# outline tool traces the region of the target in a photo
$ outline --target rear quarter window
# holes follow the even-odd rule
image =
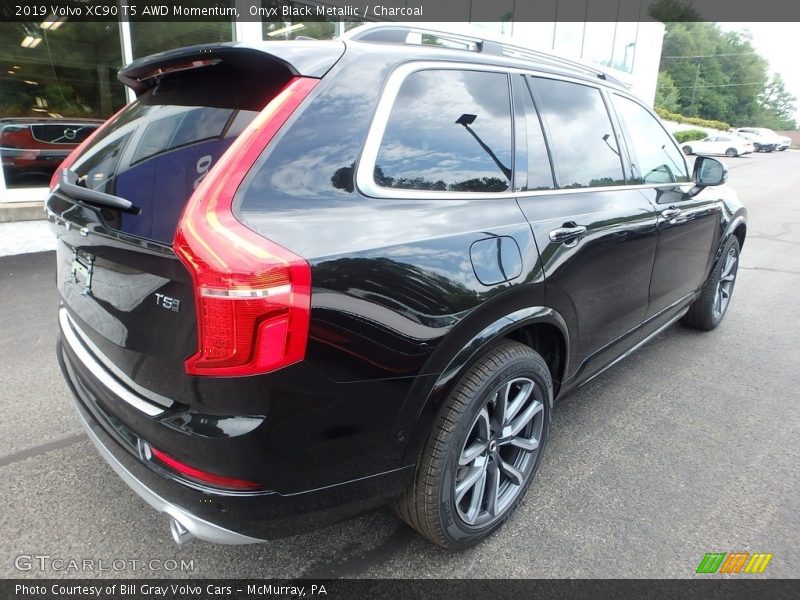
[[[431,70],[414,71],[403,81],[391,110],[377,155],[374,171],[374,181],[380,187],[416,190],[463,192],[502,192],[508,190],[511,182],[512,154],[512,133],[511,108],[508,76],[503,73],[462,70]]]

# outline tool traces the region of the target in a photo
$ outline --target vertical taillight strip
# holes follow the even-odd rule
[[[317,84],[317,79],[295,76],[241,134],[210,170],[188,201],[175,235],[174,251],[191,273],[195,291],[198,331],[198,351],[186,361],[186,372],[193,375],[242,376],[268,372],[302,360],[305,354],[309,326],[311,282],[310,267],[304,259],[255,233],[237,220],[232,211],[234,197],[245,176],[275,135]]]

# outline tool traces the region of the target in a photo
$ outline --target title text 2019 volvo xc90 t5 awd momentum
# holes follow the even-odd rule
[[[313,528],[392,502],[398,515],[430,540],[447,547],[462,548],[480,541],[508,519],[529,487],[545,450],[553,401],[586,382],[678,319],[701,329],[716,328],[729,307],[745,232],[746,211],[725,183],[725,167],[714,159],[698,157],[691,177],[679,147],[650,110],[605,73],[563,59],[477,39],[457,38],[463,49],[417,44],[419,31],[398,25],[365,27],[343,40],[206,45],[171,51],[136,61],[120,71],[120,79],[138,95],[69,157],[55,175],[47,210],[58,236],[59,358],[89,436],[119,475],[152,506],[169,517],[175,539],[194,537],[224,543],[254,542]]]

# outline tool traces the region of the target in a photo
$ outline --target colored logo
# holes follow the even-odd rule
[[[741,572],[746,573],[760,574],[764,572],[767,566],[773,557],[773,553],[730,553],[719,552],[715,553],[706,553],[700,564],[697,568],[696,573],[704,574],[727,573],[737,574]]]

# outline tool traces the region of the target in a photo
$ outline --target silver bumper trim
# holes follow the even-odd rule
[[[79,407],[78,414],[81,422],[89,438],[109,465],[132,490],[157,511],[164,514],[178,522],[183,528],[196,538],[213,543],[234,545],[260,543],[265,541],[228,530],[198,517],[164,499],[138,479],[119,461],[103,443],[94,431]]]
[[[58,316],[62,334],[66,343],[85,367],[91,371],[93,376],[101,382],[110,392],[123,401],[149,416],[154,417],[163,414],[163,408],[146,401],[130,391],[117,381],[92,355],[78,337],[72,327],[67,311],[61,307]]]
[[[125,385],[140,395],[145,399],[168,408],[172,407],[174,403],[172,400],[145,388],[138,384],[129,377],[120,369],[90,340],[88,336],[75,322],[64,307],[59,310],[65,312],[66,320],[82,343],[96,358],[97,362],[104,366]]]

